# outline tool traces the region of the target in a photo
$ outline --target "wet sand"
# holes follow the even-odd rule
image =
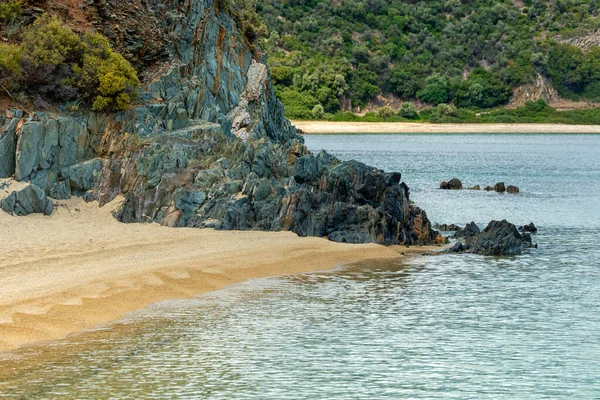
[[[96,203],[86,204],[80,198],[67,201],[57,202],[54,214],[49,217],[38,215],[14,217],[0,211],[0,351],[10,350],[35,342],[62,338],[70,334],[121,318],[128,312],[140,309],[160,300],[192,297],[200,293],[219,289],[248,279],[329,269],[338,265],[365,259],[401,257],[400,253],[417,253],[431,249],[424,248],[386,247],[374,244],[358,245],[338,244],[319,238],[301,238],[291,232],[219,231],[204,229],[172,229],[153,224],[121,224],[110,215],[117,202],[99,209]]]
[[[548,133],[561,134],[565,133],[576,134],[600,134],[600,125],[573,125],[551,124],[442,124],[416,123],[396,123],[340,122],[318,121],[291,121],[295,126],[306,134],[350,134],[387,133],[510,133],[514,134],[523,133],[543,134]]]

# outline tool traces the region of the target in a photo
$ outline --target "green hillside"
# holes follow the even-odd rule
[[[500,106],[507,103],[514,87],[533,81],[538,73],[550,78],[561,97],[574,100],[600,101],[600,50],[593,45],[588,51],[563,43],[566,39],[580,37],[595,31],[600,27],[600,3],[595,0],[514,0],[510,1],[474,0],[393,1],[389,0],[295,0],[281,1],[267,0],[258,4],[258,10],[270,32],[261,45],[270,56],[270,65],[278,94],[285,104],[288,118],[314,118],[337,113],[343,108],[366,106],[371,99],[381,94],[434,105],[450,102],[460,109],[482,109]],[[410,116],[413,110],[405,109],[406,116]]]

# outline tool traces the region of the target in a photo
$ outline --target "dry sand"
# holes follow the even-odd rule
[[[307,134],[338,134],[361,133],[539,133],[559,133],[582,134],[587,133],[600,134],[600,125],[573,125],[551,124],[440,124],[418,123],[392,123],[344,122],[314,121],[294,121],[291,123]]]
[[[340,264],[366,259],[400,257],[400,252],[411,252],[405,248],[391,248],[372,244],[362,245],[337,244],[318,238],[301,238],[290,232],[273,233],[253,231],[249,232],[167,228],[154,224],[121,224],[109,214],[115,203],[99,208],[96,203],[86,204],[79,199],[57,203],[57,208],[51,217],[40,216],[14,217],[0,211],[0,350],[10,350],[32,342],[55,339],[123,317],[127,312],[142,308],[159,300],[190,297],[248,279],[328,269]],[[415,248],[412,252],[422,252],[426,248]]]

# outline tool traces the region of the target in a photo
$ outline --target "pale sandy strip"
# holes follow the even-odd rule
[[[339,134],[362,133],[538,133],[553,133],[558,134],[562,133],[577,134],[600,134],[600,125],[574,125],[552,124],[439,124],[417,123],[396,123],[340,122],[318,121],[291,121],[295,126],[308,134]]]
[[[109,205],[101,209],[95,204],[85,204],[80,199],[60,203],[57,211],[50,217],[39,216],[13,217],[0,211],[0,350],[8,350],[36,341],[61,338],[69,334],[121,318],[128,312],[139,309],[159,300],[190,297],[248,279],[328,269],[338,265],[363,259],[399,257],[399,251],[408,252],[407,248],[397,249],[374,245],[352,245],[336,244],[320,238],[300,238],[293,233],[237,232],[191,229],[171,229],[152,224],[121,224],[111,216]],[[412,251],[425,251],[421,248]]]

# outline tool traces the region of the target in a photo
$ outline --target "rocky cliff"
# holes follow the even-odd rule
[[[76,195],[104,204],[122,194],[124,201],[115,216],[123,222],[154,222],[173,227],[210,227],[221,229],[291,230],[302,236],[324,236],[339,242],[375,242],[389,244],[409,244],[443,242],[443,238],[432,229],[425,213],[409,201],[409,189],[403,184],[399,173],[386,173],[357,162],[343,162],[324,152],[311,154],[284,115],[283,107],[275,96],[264,60],[256,59],[232,17],[222,9],[218,0],[149,0],[138,5],[156,21],[161,21],[160,31],[175,39],[144,52],[144,43],[131,45],[138,54],[153,54],[163,61],[147,72],[137,107],[114,115],[80,112],[70,115],[44,112],[26,113],[22,110],[11,110],[1,117],[0,152],[0,179],[9,177],[31,184],[9,194],[0,204],[6,211],[18,214],[50,211],[43,195],[58,199]],[[38,207],[22,207],[17,199],[30,205],[29,194],[37,198]],[[91,2],[89,7],[106,6],[105,2]],[[110,26],[110,16],[101,20],[105,26]],[[160,19],[166,14],[178,17]]]

